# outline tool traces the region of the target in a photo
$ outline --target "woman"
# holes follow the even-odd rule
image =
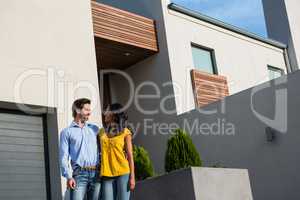
[[[135,184],[134,163],[132,149],[132,135],[131,131],[127,127],[127,117],[126,113],[122,110],[123,108],[121,104],[116,103],[116,104],[109,105],[107,109],[103,112],[104,125],[103,123],[104,128],[101,129],[99,135],[99,139],[101,147],[101,168],[103,200],[129,200],[130,194],[130,190],[134,190]]]

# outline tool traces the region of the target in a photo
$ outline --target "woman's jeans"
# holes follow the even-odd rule
[[[71,200],[84,200],[86,196],[87,198],[85,199],[90,200],[98,200],[99,198],[101,186],[101,182],[99,176],[99,172],[97,171],[93,171],[79,170],[73,177],[76,182],[76,186],[74,190],[70,188],[70,194]]]
[[[125,174],[125,175],[114,177],[102,177],[102,191],[103,193],[102,200],[129,200],[130,196],[129,178],[129,174]]]

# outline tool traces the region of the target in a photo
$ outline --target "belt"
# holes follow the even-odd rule
[[[95,171],[99,168],[96,166],[88,166],[86,167],[80,167],[81,170],[88,171]]]

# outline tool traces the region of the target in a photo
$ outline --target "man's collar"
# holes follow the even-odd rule
[[[80,127],[78,123],[74,121],[72,121],[72,124],[71,122],[70,127]],[[89,126],[89,124],[90,123],[86,122],[85,121],[84,126]]]

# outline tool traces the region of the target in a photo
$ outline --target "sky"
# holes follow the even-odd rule
[[[259,35],[265,37],[267,37],[266,29],[263,11],[262,2],[261,0],[172,0],[172,2],[176,3],[185,7],[199,12],[222,21],[238,27],[248,31]]]

